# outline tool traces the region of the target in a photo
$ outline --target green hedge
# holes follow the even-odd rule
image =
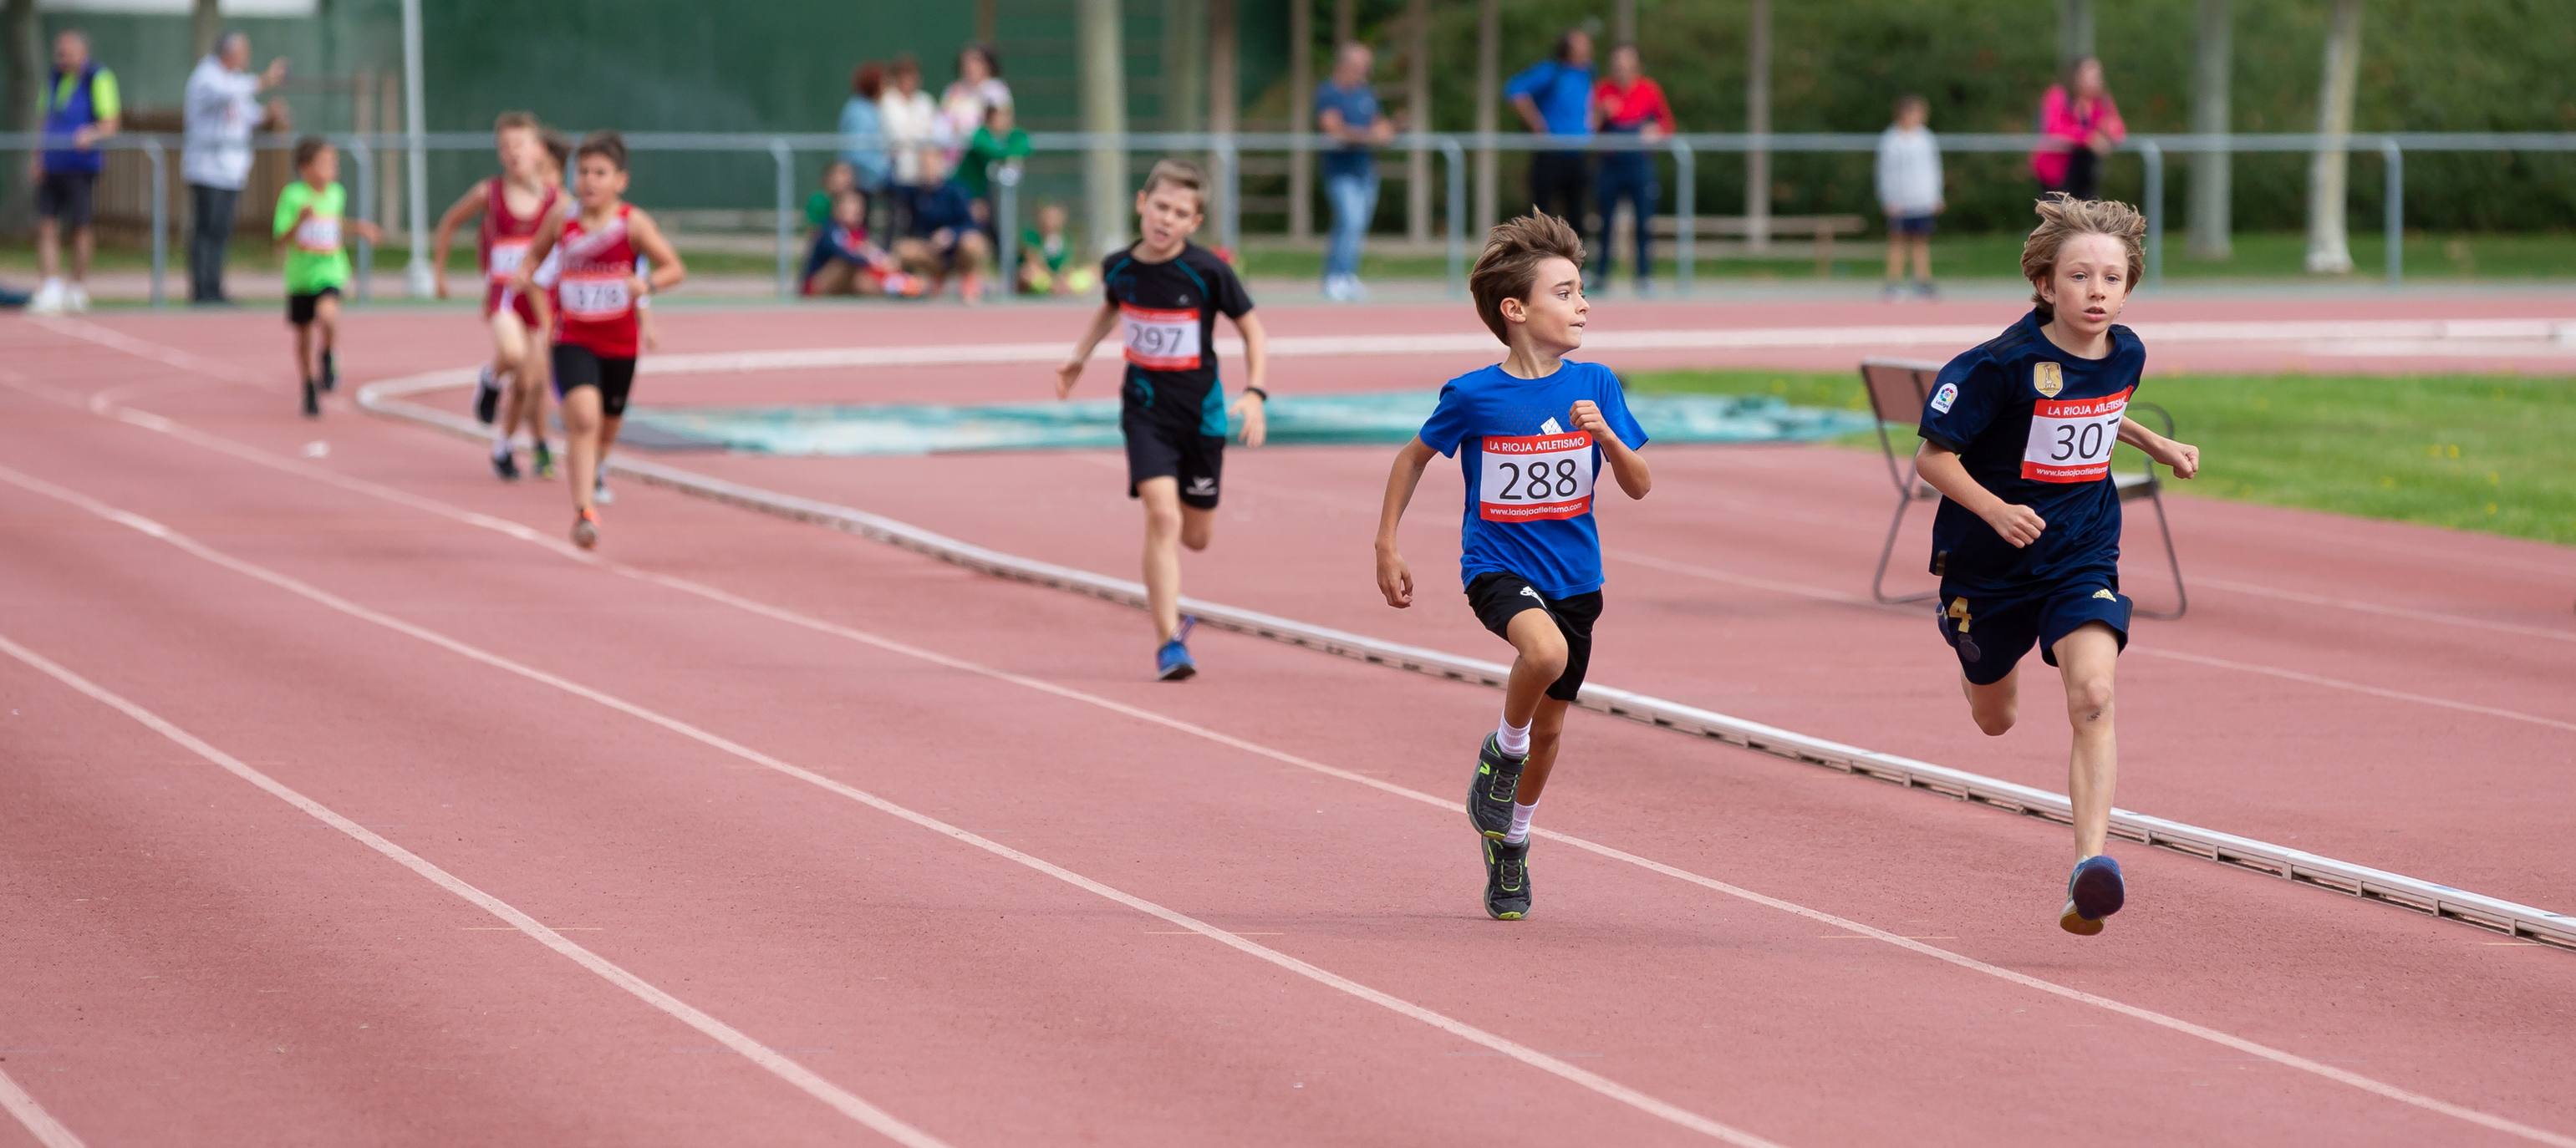
[[[1894,96],[1917,91],[1930,99],[1936,132],[2029,132],[2056,63],[2057,5],[2047,0],[1774,0],[1772,108],[1776,131],[1875,132],[1885,126]],[[2576,24],[2566,0],[2370,0],[2364,18],[2357,130],[2576,131],[2576,91],[2567,72],[2576,55]],[[2409,226],[2443,230],[2564,230],[2576,219],[2576,157],[2477,153],[2407,157],[2405,214]],[[1745,125],[1744,2],[1639,0],[1639,21],[1648,71],[1664,85],[1686,130],[1736,131]],[[2315,130],[2327,0],[2236,0],[2232,118],[2238,132]],[[2188,131],[2195,7],[2189,0],[2095,3],[2096,35],[2115,97],[2133,133]],[[1980,230],[2023,226],[2033,188],[2024,156],[1949,156],[1951,227]],[[1778,156],[1773,163],[1775,212],[1874,212],[1869,157]],[[2307,161],[2302,155],[2239,156],[2233,174],[2235,224],[2246,231],[2303,227]],[[1443,131],[1473,128],[1476,5],[1435,5],[1433,121]],[[1505,73],[1544,56],[1558,29],[1587,20],[1606,30],[1609,0],[1505,0],[1502,11]],[[1700,168],[1700,208],[1713,213],[1742,210],[1741,162],[1706,156]],[[2381,168],[2375,153],[2358,153],[2351,170],[2355,227],[2374,225],[2381,207]],[[2134,198],[2142,192],[2136,159],[2115,158],[2105,193]],[[2178,226],[2186,198],[2188,158],[2176,157],[2168,170],[2167,203]],[[1394,0],[1364,3],[1363,26],[1391,30],[1404,5]]]

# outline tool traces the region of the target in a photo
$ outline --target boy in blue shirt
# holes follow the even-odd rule
[[[1588,310],[1580,281],[1584,251],[1577,231],[1561,218],[1536,212],[1497,226],[1471,274],[1470,289],[1479,317],[1510,350],[1503,362],[1449,380],[1421,433],[1401,449],[1389,475],[1376,543],[1378,585],[1390,606],[1408,608],[1413,596],[1412,574],[1397,549],[1397,526],[1433,455],[1458,455],[1464,479],[1461,574],[1469,604],[1486,627],[1516,648],[1499,728],[1484,740],[1466,806],[1486,860],[1485,908],[1497,920],[1520,920],[1532,906],[1527,859],[1531,818],[1558,753],[1565,714],[1587,675],[1594,623],[1602,610],[1600,547],[1591,505],[1595,479],[1605,462],[1623,493],[1638,500],[1651,489],[1650,471],[1636,449],[1648,441],[1629,413],[1619,381],[1607,368],[1563,357],[1581,346]]]
[[[1941,578],[1938,625],[1960,661],[1963,689],[1978,727],[1992,737],[2008,732],[2017,717],[2017,663],[2035,645],[2061,673],[2072,731],[2069,789],[2078,857],[2058,923],[2069,933],[2094,936],[2126,900],[2118,864],[2104,854],[2116,767],[2112,704],[2115,661],[2126,642],[2132,602],[2117,591],[2122,509],[2109,467],[2115,443],[2126,442],[2186,480],[2199,469],[2198,448],[2167,439],[2125,416],[2125,407],[2140,382],[2145,351],[2134,331],[2114,323],[2142,269],[2143,218],[2133,206],[2054,195],[2037,206],[2042,222],[2026,239],[2021,270],[2034,287],[2034,310],[1995,339],[1956,357],[1940,373],[1920,424],[1919,475],[1944,495],[1935,517],[1930,571]]]

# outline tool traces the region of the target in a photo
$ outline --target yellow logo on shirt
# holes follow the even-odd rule
[[[2092,598],[2114,601],[2117,602],[2117,596],[2111,591],[2107,589],[2099,589],[2093,593]]]
[[[2043,398],[2054,398],[2063,391],[2062,367],[2058,362],[2045,361],[2034,364],[2033,387]]]

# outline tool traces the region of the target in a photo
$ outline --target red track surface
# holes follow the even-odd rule
[[[2052,927],[2065,831],[1586,714],[1541,824],[1536,917],[1500,926],[1477,912],[1472,840],[1449,802],[1493,695],[1231,635],[1202,637],[1203,677],[1182,688],[1142,682],[1142,622],[1131,610],[971,575],[883,547],[629,484],[610,516],[605,564],[565,553],[559,490],[498,487],[457,442],[335,408],[319,427],[293,419],[273,322],[188,316],[98,323],[153,343],[116,352],[58,327],[0,326],[0,634],[378,835],[911,1127],[945,1142],[1682,1143],[1722,1125],[1780,1143],[2567,1143],[2576,996],[2560,953],[2170,855],[2132,851],[2133,908],[2091,942]],[[0,657],[0,968],[0,1072],[88,1142],[841,1142],[872,1135],[821,1098],[436,884],[16,657]],[[2565,551],[2189,500],[2176,508],[2197,602],[2186,623],[2143,627],[2123,678],[2125,805],[2551,905],[2570,868],[2550,831],[2575,737]],[[2026,730],[1992,743],[1968,731],[1920,620],[1835,601],[1864,574],[1884,483],[1848,452],[1660,450],[1657,497],[1607,515],[1614,584],[1598,678],[1846,740],[2054,786],[2063,739],[2038,682]],[[1430,481],[1408,536],[1425,603],[1405,615],[1371,603],[1365,558],[1378,451],[1240,453],[1216,552],[1189,565],[1193,594],[1492,657],[1446,585],[1453,478]],[[691,459],[689,465],[849,502],[1009,550],[1127,573],[1134,518],[1101,456],[846,461]],[[441,314],[358,317],[343,362],[360,379],[458,364],[469,324]],[[781,319],[672,313],[675,350],[774,344]],[[965,340],[966,323],[932,311],[903,317],[903,342]],[[2281,591],[2473,620],[2489,628],[2282,599]],[[97,415],[82,404],[108,399],[176,422],[172,434]],[[1283,388],[1351,377],[1336,364],[1282,364]],[[1281,312],[1275,330],[1315,334],[1351,312]],[[146,517],[185,539],[155,538],[65,498]],[[812,345],[893,339],[873,315]],[[2440,697],[2519,718],[2353,692],[2355,686]],[[727,382],[726,399],[766,400],[769,375]],[[837,398],[893,397],[865,378]]]

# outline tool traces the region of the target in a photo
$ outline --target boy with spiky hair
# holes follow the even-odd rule
[[[1477,314],[1509,350],[1503,361],[1448,381],[1419,435],[1400,450],[1388,478],[1376,543],[1378,585],[1390,606],[1406,609],[1413,600],[1413,578],[1397,547],[1397,527],[1433,455],[1458,455],[1464,480],[1461,574],[1469,604],[1485,626],[1516,649],[1499,726],[1483,740],[1466,807],[1486,863],[1485,909],[1496,920],[1519,920],[1530,911],[1529,834],[1535,807],[1559,754],[1565,715],[1585,680],[1602,599],[1601,551],[1592,506],[1595,479],[1605,464],[1626,496],[1641,500],[1651,489],[1651,471],[1637,451],[1648,439],[1629,413],[1618,378],[1604,366],[1565,358],[1580,347],[1589,314],[1581,279],[1584,251],[1577,232],[1564,220],[1536,212],[1496,227],[1469,277]]]
[[[1156,676],[1165,681],[1185,680],[1196,672],[1185,642],[1191,622],[1179,614],[1179,547],[1201,552],[1210,544],[1229,424],[1247,447],[1259,447],[1265,438],[1266,339],[1247,292],[1231,266],[1217,254],[1187,241],[1205,219],[1206,174],[1196,164],[1167,159],[1154,165],[1136,199],[1141,239],[1103,260],[1104,303],[1058,375],[1058,398],[1069,396],[1094,349],[1113,327],[1124,326],[1126,363],[1120,423],[1127,447],[1130,496],[1142,501],[1146,515],[1144,580],[1157,637]],[[1228,411],[1214,351],[1215,321],[1220,314],[1232,319],[1245,344],[1246,386]]]

